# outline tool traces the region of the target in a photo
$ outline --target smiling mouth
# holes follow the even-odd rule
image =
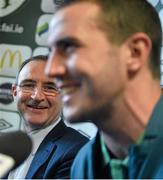
[[[37,106],[27,105],[29,108],[38,109],[47,109],[49,107],[41,107]]]

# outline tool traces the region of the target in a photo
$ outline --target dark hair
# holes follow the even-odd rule
[[[158,14],[156,10],[150,3],[145,0],[69,0],[65,1],[62,6],[60,6],[58,10],[72,4],[88,2],[97,4],[101,10],[97,18],[97,23],[103,30],[106,34],[109,40],[114,43],[119,44],[123,43],[128,37],[137,32],[142,32],[146,33],[151,40],[152,44],[152,49],[150,55],[149,67],[150,67],[153,77],[160,78],[160,58],[162,38],[162,33],[160,20]]]
[[[32,61],[41,61],[39,60],[43,61],[47,61],[48,60],[48,56],[46,55],[36,55],[38,56],[29,57],[31,58],[24,60],[26,61],[23,61],[20,67],[16,77],[16,85],[18,82],[19,75],[21,71],[24,67],[25,65]]]

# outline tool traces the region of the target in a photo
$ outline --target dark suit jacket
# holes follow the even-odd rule
[[[75,156],[78,151],[88,140],[87,138],[75,130],[71,128],[66,126],[63,121],[60,121],[49,133],[42,142],[39,147],[31,164],[25,179],[58,179],[69,178],[70,176],[70,168]]]
[[[128,178],[133,179],[150,179],[163,178],[163,97],[161,97],[155,108],[151,117],[148,125],[145,131],[143,142],[138,145],[132,145],[129,149],[129,153],[128,174]],[[100,142],[100,137],[99,132],[96,137],[85,145],[78,154],[73,164],[71,171],[71,178],[73,179],[77,178],[82,179],[98,179],[111,178],[110,169],[109,164],[108,167],[104,167],[102,163],[103,163]]]

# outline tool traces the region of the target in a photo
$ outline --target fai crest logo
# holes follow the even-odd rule
[[[0,0],[0,17],[3,17],[8,15],[17,10],[26,0]]]

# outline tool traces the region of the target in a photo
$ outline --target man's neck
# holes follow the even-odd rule
[[[147,94],[145,98],[141,93],[135,93],[134,95],[134,91],[129,91],[133,93],[131,93],[122,98],[123,100],[119,101],[113,110],[114,111],[114,113],[109,118],[105,120],[101,119],[101,124],[97,126],[99,127],[100,125],[101,134],[103,135],[105,143],[109,150],[118,158],[122,158],[126,157],[128,153],[128,149],[129,145],[136,143],[139,138],[140,138],[147,126],[152,112],[156,104],[159,99],[161,94],[159,89],[154,92],[155,93]],[[114,110],[115,109],[116,109],[116,113]]]

